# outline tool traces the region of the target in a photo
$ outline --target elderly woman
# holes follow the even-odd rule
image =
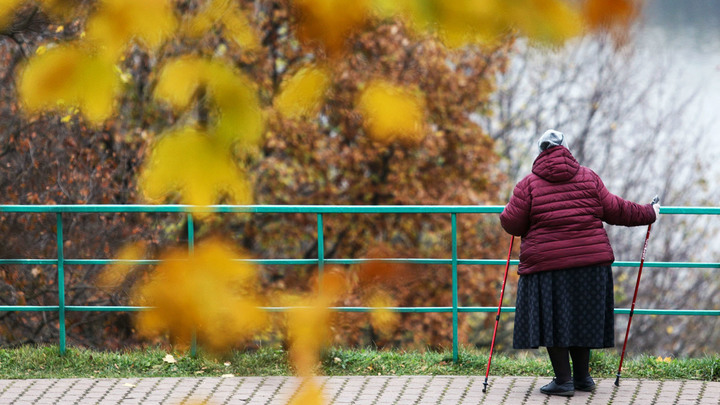
[[[580,165],[567,147],[565,135],[551,129],[544,133],[538,142],[540,152],[533,164],[532,172],[518,183],[509,202],[500,216],[502,226],[510,234],[522,237],[513,345],[517,350],[546,346],[555,374],[553,381],[541,388],[541,392],[550,395],[573,396],[576,390],[593,391],[595,384],[589,373],[589,349],[614,347],[614,315],[613,282],[611,266],[615,258],[602,222],[627,226],[649,225],[657,219],[660,204],[639,205],[609,193],[599,176],[591,170]],[[572,377],[570,367],[570,356],[573,362]]]

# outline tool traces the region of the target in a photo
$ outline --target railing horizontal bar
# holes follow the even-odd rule
[[[0,259],[0,264],[26,265],[57,265],[57,259]]]
[[[318,263],[318,259],[236,259],[235,261],[243,262],[247,262],[255,264],[264,265],[313,265]]]
[[[381,258],[377,259],[365,258],[359,258],[355,259],[326,259],[324,260],[326,264],[357,264],[377,262],[388,263],[418,264],[445,264],[450,265],[453,261],[450,259],[416,258]]]
[[[649,262],[645,261],[643,267],[668,268],[720,268],[720,263],[702,262]],[[634,261],[617,261],[613,263],[613,267],[639,267],[640,262]]]
[[[66,311],[87,312],[133,312],[144,311],[149,310],[155,307],[141,306],[66,306],[65,309]]]
[[[29,306],[25,305],[21,306],[10,306],[4,305],[0,307],[0,312],[25,312],[40,311],[38,312],[47,311],[53,311],[57,312],[59,310],[59,306]]]
[[[67,265],[109,265],[114,264],[137,265],[155,265],[159,264],[163,262],[162,260],[132,260],[110,259],[65,259],[64,262]]]
[[[447,313],[452,312],[452,307],[329,307],[328,310],[339,312],[371,312],[379,310],[385,310],[393,312],[412,313]],[[282,312],[289,311],[293,309],[301,309],[312,308],[310,307],[304,307],[300,306],[298,307],[261,307],[261,309],[271,312]]]
[[[325,263],[332,264],[357,264],[374,262],[417,264],[427,264],[448,265],[452,264],[452,259],[424,258],[357,258],[353,259],[325,259]],[[114,264],[137,265],[159,265],[163,260],[152,260],[148,259],[142,260],[98,259],[65,259],[64,264],[69,265],[109,265]],[[645,262],[643,267],[658,268],[720,268],[720,263],[710,262]],[[252,263],[260,265],[310,265],[317,264],[318,259],[238,259],[234,261]],[[0,259],[0,264],[21,265],[57,265],[57,259]],[[458,265],[505,265],[506,261],[501,259],[458,259]],[[638,267],[640,263],[636,261],[615,261],[612,267]],[[517,266],[520,261],[511,259],[510,265]]]
[[[681,214],[704,215],[720,215],[720,207],[679,207],[670,206],[666,207],[660,207],[660,214]]]
[[[44,213],[72,212],[77,213],[136,213],[140,212],[155,213],[187,213],[198,212],[237,213],[500,213],[505,208],[501,205],[471,205],[465,206],[457,205],[386,205],[382,206],[372,205],[218,205],[201,206],[181,205],[144,205],[140,204],[130,205],[96,204],[86,205],[0,205],[0,212],[21,212]],[[681,207],[665,206],[660,209],[660,214],[720,215],[720,207]]]
[[[690,310],[676,309],[678,310],[670,309],[637,309],[637,307],[634,311],[634,315],[681,315],[704,316],[720,316],[720,310]],[[628,308],[615,308],[615,314],[630,314],[630,309]]]
[[[453,307],[329,307],[330,310],[338,312],[370,312],[378,310],[384,310],[403,313],[452,313]],[[641,309],[635,308],[634,315],[676,315],[699,316],[720,316],[720,310],[698,310],[676,309]],[[86,312],[134,312],[150,310],[154,307],[142,306],[66,306],[65,311]],[[0,312],[47,312],[58,311],[59,306],[0,306]],[[497,307],[458,307],[458,311],[464,313],[489,313],[497,311]],[[308,307],[259,307],[270,312],[283,312],[298,308],[310,308]],[[630,308],[615,308],[614,314],[629,314]],[[515,307],[504,307],[500,310],[505,313],[515,313]]]
[[[388,205],[384,206],[372,205],[216,205],[202,206],[180,205],[34,205],[0,205],[0,212],[21,212],[44,213],[70,212],[77,213],[136,213],[140,212],[155,213],[191,213],[195,212],[238,213],[500,213],[505,207],[500,205],[474,206],[436,205]]]

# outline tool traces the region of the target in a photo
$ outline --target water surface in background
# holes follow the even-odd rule
[[[647,55],[650,63],[670,65],[675,71],[674,76],[680,86],[690,92],[697,91],[698,102],[690,107],[688,113],[690,117],[697,118],[696,122],[707,129],[706,138],[709,153],[708,160],[715,162],[715,170],[720,173],[720,161],[716,157],[720,150],[720,0],[646,0],[636,42],[640,51]]]

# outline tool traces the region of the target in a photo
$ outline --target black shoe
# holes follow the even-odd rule
[[[553,381],[545,386],[541,387],[540,392],[548,395],[569,396],[573,396],[575,392],[574,386],[572,381],[568,381],[562,384],[557,384],[554,378]]]
[[[590,375],[589,375],[584,378],[579,380],[574,380],[574,388],[577,390],[587,392],[592,392],[595,388],[596,386],[593,380]]]

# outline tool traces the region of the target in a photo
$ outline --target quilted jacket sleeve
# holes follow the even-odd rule
[[[501,226],[510,234],[517,236],[523,236],[528,232],[530,224],[530,217],[531,199],[528,187],[528,178],[524,179],[515,186],[512,197],[500,215]]]
[[[656,218],[654,210],[651,204],[642,205],[629,201],[623,199],[609,192],[606,188],[600,177],[593,173],[597,180],[598,193],[603,212],[601,219],[605,222],[613,225],[634,226],[647,225],[655,222]]]

